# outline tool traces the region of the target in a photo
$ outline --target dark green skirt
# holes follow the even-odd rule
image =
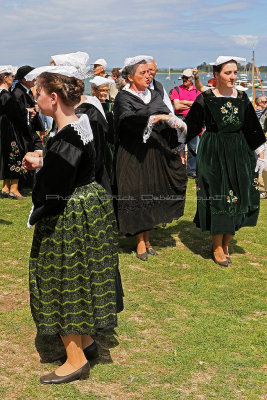
[[[85,186],[76,188],[62,212],[55,216],[45,217],[38,222],[35,229],[31,251],[29,276],[30,282],[30,301],[32,314],[39,334],[50,335],[58,334],[65,336],[72,334],[92,334],[98,330],[117,326],[117,316],[118,290],[116,286],[118,275],[117,235],[116,222],[111,201],[107,199],[106,191],[99,185],[94,182]]]
[[[258,174],[254,173],[256,162],[255,154],[249,147],[242,132],[222,132],[205,132],[202,136],[198,149],[197,156],[197,210],[194,222],[204,231],[210,231],[211,235],[224,234],[234,235],[237,230],[245,226],[255,226],[258,218],[260,203],[260,195],[259,191]]]

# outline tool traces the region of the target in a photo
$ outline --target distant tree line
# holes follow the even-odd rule
[[[209,69],[212,73],[212,66],[209,66],[209,64],[205,62],[204,62],[197,66],[197,68],[199,71],[200,72],[205,73],[209,72]],[[250,62],[245,65],[245,66],[238,63],[237,66],[238,66],[238,70],[239,72],[244,71],[248,72],[248,73],[252,71],[252,63]],[[173,73],[183,73],[181,72],[185,69],[183,68],[170,68],[170,72]],[[267,73],[267,66],[259,66],[259,71],[262,73]],[[164,73],[169,70],[166,68],[161,68],[160,67],[159,72],[164,72]]]
[[[242,71],[243,70],[249,72],[253,71],[252,70],[252,63],[250,62],[245,65],[245,66],[238,63],[237,65],[238,69],[238,71]],[[209,70],[209,64],[208,64],[205,62],[204,62],[196,67],[201,72],[208,72]],[[267,66],[261,66],[259,67],[258,67],[260,72],[267,72]],[[211,67],[211,72],[212,70],[212,65]]]

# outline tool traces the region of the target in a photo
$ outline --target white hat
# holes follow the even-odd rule
[[[73,66],[77,68],[77,69],[81,69],[82,71],[87,72],[90,68],[91,67],[85,65],[89,62],[89,57],[88,53],[84,52],[77,52],[73,53],[62,54],[51,56],[51,59],[55,62],[56,66]]]
[[[248,89],[248,88],[241,85],[236,85],[235,88],[236,89],[240,91],[247,91]]]
[[[61,74],[70,77],[74,77],[78,79],[85,80],[83,79],[87,78],[87,74],[79,69],[73,66],[42,66],[44,67],[39,67],[34,69],[25,76],[26,81],[31,81],[37,78],[41,73],[45,72],[57,74]]]
[[[93,65],[100,65],[104,67],[105,70],[107,67],[107,63],[105,59],[97,59],[94,63],[93,61]]]
[[[189,78],[189,77],[193,76],[193,70],[191,69],[186,69],[182,72],[182,76],[185,76]]]
[[[96,76],[88,82],[90,82],[90,83],[95,85],[96,86],[105,85],[103,84],[108,85],[112,83],[115,83],[114,80],[98,76]]]
[[[123,68],[128,67],[126,66],[134,65],[142,61],[146,61],[144,62],[149,63],[153,61],[154,60],[153,57],[144,55],[140,55],[133,57],[129,57],[125,59]]]
[[[247,61],[246,60],[245,58],[229,56],[219,56],[216,60],[215,62],[209,64],[212,65],[217,66],[228,62],[233,60],[237,62],[238,63]]]
[[[16,69],[18,68],[11,66],[13,65],[3,65],[1,66],[0,67],[0,74],[5,73],[11,73],[15,74],[16,73]]]

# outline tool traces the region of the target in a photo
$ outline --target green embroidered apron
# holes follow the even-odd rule
[[[222,234],[229,234],[234,235],[236,230],[244,226],[255,226],[258,218],[260,199],[260,194],[258,188],[258,175],[254,172],[256,163],[255,153],[249,148],[242,130],[247,100],[238,98],[210,97],[204,100],[211,114],[217,125],[217,132],[207,131],[202,135],[197,154],[197,191],[198,205],[194,223],[204,231],[209,230],[211,235]]]

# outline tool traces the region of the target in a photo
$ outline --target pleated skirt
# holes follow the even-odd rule
[[[242,132],[205,132],[202,136],[198,149],[197,158],[197,210],[194,221],[203,231],[210,231],[211,235],[224,234],[234,235],[236,231],[245,226],[255,226],[257,222],[260,205],[260,197],[258,175],[255,171],[256,159],[253,151],[249,147]]]
[[[76,189],[67,202],[66,206],[60,214],[53,216],[45,217],[38,222],[35,229],[30,257],[29,273],[31,310],[39,334],[50,335],[58,334],[65,336],[72,334],[92,334],[98,330],[117,326],[117,312],[122,310],[122,290],[118,266],[116,221],[114,216],[112,203],[107,197],[106,192],[98,183],[94,182]]]

